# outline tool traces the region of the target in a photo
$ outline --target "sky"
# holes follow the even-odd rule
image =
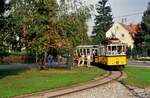
[[[127,21],[125,23],[129,24],[133,23],[132,24],[140,23],[142,19],[143,13],[147,8],[148,4],[149,1],[150,3],[150,0],[109,0],[108,3],[108,5],[110,5],[112,9],[112,13],[114,18],[114,22],[121,22],[123,18],[124,19]],[[93,14],[96,14],[96,10],[95,12],[93,9],[92,14],[93,15],[91,19],[90,18],[88,22],[87,22],[89,26],[89,30],[88,33],[90,36],[92,29],[92,27],[94,24],[93,20],[95,15]],[[100,0],[84,0],[87,5],[91,4],[95,6]],[[126,16],[127,17],[122,17],[122,16]]]

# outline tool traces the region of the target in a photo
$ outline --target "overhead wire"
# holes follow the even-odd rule
[[[143,12],[135,12],[137,13],[125,14],[127,15],[118,16],[114,17],[114,19],[118,18],[127,17],[138,15],[143,14]]]
[[[145,12],[135,12],[137,13],[132,13],[124,15],[114,17],[112,14],[113,18],[113,19],[117,20],[115,19],[119,19],[123,18],[121,19],[133,16],[140,15],[144,13]],[[89,25],[89,27],[94,27],[90,25]]]
[[[112,12],[113,19],[125,18],[137,15],[140,15],[144,13],[145,12],[140,12],[132,13],[124,15],[118,16],[114,16],[113,11]],[[110,4],[109,0],[108,1],[108,3],[111,8],[111,2]]]
[[[114,16],[113,10],[112,12],[112,18],[115,19],[125,18],[133,16],[140,15],[144,13],[145,12],[139,12],[127,14],[119,16]],[[111,7],[110,1],[108,0],[108,5]],[[93,27],[93,25],[89,25],[89,27]],[[91,14],[94,15],[96,14]]]

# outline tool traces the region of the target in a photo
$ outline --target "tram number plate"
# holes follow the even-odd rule
[[[119,61],[116,61],[116,64],[119,64]]]

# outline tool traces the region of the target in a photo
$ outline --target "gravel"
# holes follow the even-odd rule
[[[65,95],[58,97],[55,98],[139,98],[137,97],[136,97],[124,86],[118,82],[116,81],[114,81],[110,83],[104,85],[98,86],[97,87],[86,90],[81,91],[79,92],[73,93],[66,95]]]
[[[131,91],[133,95],[139,98],[150,98],[150,87],[144,89],[136,87],[129,85],[125,86],[130,90],[130,93]]]

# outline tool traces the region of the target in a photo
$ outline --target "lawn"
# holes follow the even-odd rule
[[[143,88],[150,86],[150,68],[138,67],[126,67],[124,70],[124,71],[127,75],[128,77],[125,79],[121,80],[122,83],[131,85]]]
[[[23,70],[19,69],[7,70],[0,70],[0,97],[2,98],[6,98],[12,96],[13,96],[30,93],[52,89],[57,88],[68,86],[75,84],[83,83],[90,80],[103,75],[104,73],[105,75],[105,71],[99,68],[95,67],[90,68],[84,67],[79,67],[81,68],[67,69],[54,69],[44,70],[40,71],[36,69],[29,69]]]

